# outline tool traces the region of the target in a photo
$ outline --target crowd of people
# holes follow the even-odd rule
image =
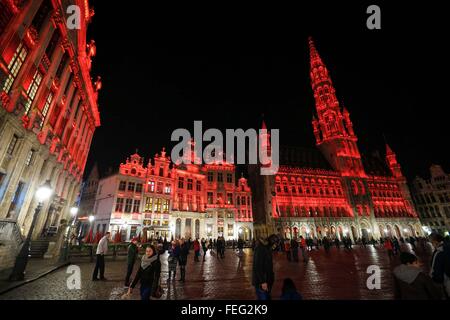
[[[352,246],[356,244],[364,247],[371,245],[380,249],[385,249],[390,260],[398,256],[400,261],[399,265],[393,269],[393,275],[396,299],[450,299],[450,240],[434,233],[427,238],[406,238],[386,237],[377,241],[373,239],[357,239],[354,244],[349,237],[344,237],[342,241],[325,237],[321,239],[313,238],[282,239],[275,235],[269,237],[256,239],[252,241],[253,259],[252,281],[257,299],[264,300],[271,299],[271,293],[275,278],[272,259],[275,251],[284,252],[288,261],[299,262],[301,252],[303,263],[309,263],[309,252],[319,250],[323,247],[328,254],[333,246],[337,249],[353,250]],[[189,252],[194,251],[194,263],[200,262],[201,252],[203,252],[202,260],[205,261],[207,252],[219,259],[225,259],[225,247],[232,247],[238,256],[242,257],[245,244],[242,239],[227,241],[222,237],[215,239],[183,239],[168,241],[162,237],[145,246],[145,254],[139,259],[140,245],[137,238],[133,238],[128,246],[127,257],[127,266],[125,278],[125,286],[130,294],[139,281],[141,299],[147,300],[151,297],[160,297],[162,289],[160,284],[161,272],[160,256],[167,251],[168,273],[167,281],[175,281],[178,270],[180,275],[178,280],[184,283],[186,278],[186,268]],[[96,263],[92,277],[92,281],[105,280],[105,262],[104,257],[107,253],[110,234],[106,233],[98,243],[96,254]],[[433,248],[429,274],[423,271],[416,255],[411,252],[425,249],[429,242]],[[302,295],[298,292],[292,279],[287,278],[283,280],[283,287],[280,299],[291,300],[302,299]],[[405,251],[401,249],[403,243],[410,243],[412,250]],[[140,266],[133,276],[135,264],[140,259]]]

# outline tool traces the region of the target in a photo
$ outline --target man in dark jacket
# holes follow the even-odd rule
[[[272,249],[269,243],[269,241],[261,238],[256,241],[256,246],[254,252],[253,264],[252,279],[252,284],[255,288],[256,294],[258,300],[270,300],[270,296],[272,287],[274,282],[274,277],[272,255]]]
[[[400,257],[401,265],[397,266],[393,271],[395,283],[395,298],[401,300],[436,300],[441,299],[441,290],[433,283],[432,279],[421,270],[416,256],[408,252],[401,252]]]
[[[185,280],[185,270],[187,262],[187,257],[189,253],[189,244],[187,241],[186,243],[184,239],[181,239],[180,243],[179,258],[179,263],[181,276],[180,281],[184,282]]]
[[[130,245],[128,246],[127,257],[127,272],[125,281],[125,285],[127,288],[130,284],[130,278],[134,268],[135,262],[138,256],[138,246],[137,248],[138,239],[134,237],[131,241]]]
[[[434,249],[434,251],[431,260],[431,265],[430,276],[437,285],[442,288],[446,295],[447,300],[450,296],[450,248],[448,244],[444,244],[444,239],[440,234],[434,233],[429,236]]]

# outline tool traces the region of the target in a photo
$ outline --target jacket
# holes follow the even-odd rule
[[[127,263],[130,264],[134,264],[138,255],[138,246],[133,243],[132,243],[128,246],[127,257]]]
[[[141,265],[131,285],[131,289],[135,287],[139,280],[141,287],[146,288],[152,288],[152,294],[156,289],[159,284],[160,275],[161,269],[161,263],[158,256],[156,260],[151,263],[149,267],[143,269]]]
[[[395,299],[402,300],[438,300],[442,297],[440,288],[435,285],[429,276],[424,273],[418,268],[413,266],[403,264],[396,267],[393,272],[395,284]]]
[[[252,279],[252,286],[259,287],[263,283],[267,283],[270,287],[274,281],[274,277],[272,257],[272,252],[270,247],[264,243],[260,243],[255,247],[254,254],[253,264]]]
[[[189,248],[187,243],[184,243],[184,244],[180,246],[179,253],[179,258],[178,256],[179,264],[182,265],[186,265],[187,261],[187,257],[189,253]]]
[[[107,236],[103,236],[99,242],[97,247],[96,254],[106,255],[108,251],[108,238]]]

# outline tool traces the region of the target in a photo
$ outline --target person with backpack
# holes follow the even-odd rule
[[[395,287],[395,299],[404,300],[439,300],[442,296],[441,291],[438,286],[435,285],[430,277],[421,270],[420,265],[416,256],[408,252],[401,252],[400,257],[401,265],[397,266],[393,271]]]
[[[450,249],[448,245],[444,245],[444,239],[441,235],[433,232],[430,236],[430,239],[434,249],[431,260],[430,276],[435,283],[442,288],[445,293],[447,300],[450,296]]]
[[[125,280],[125,287],[128,287],[130,284],[130,278],[132,274],[134,267],[136,259],[137,261],[138,253],[138,245],[137,247],[138,240],[135,236],[131,241],[130,245],[128,246],[127,255],[127,272]]]

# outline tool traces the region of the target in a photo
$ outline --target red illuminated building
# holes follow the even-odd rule
[[[240,237],[249,241],[253,235],[253,220],[251,191],[244,176],[236,182],[235,166],[226,162],[200,165],[189,163],[173,164],[163,148],[160,154],[156,154],[145,167],[143,158],[136,153],[120,165],[119,172],[100,179],[94,209],[95,220],[92,226],[94,233],[112,232],[113,238],[118,239],[116,233],[121,233],[120,239],[127,240],[139,234],[148,238],[152,237],[181,238],[216,238],[223,235],[225,239],[236,239]],[[85,226],[84,235],[88,232]],[[194,153],[192,144],[192,157]]]
[[[98,90],[102,85],[99,79],[93,84],[90,73],[92,58],[95,54],[95,42],[86,40],[87,28],[94,13],[86,0],[0,0],[0,219],[3,231],[0,236],[0,241],[6,245],[0,246],[0,267],[10,267],[23,238],[28,232],[37,203],[34,196],[38,187],[49,179],[54,195],[44,203],[34,230],[33,241],[45,234],[49,236],[44,242],[52,244],[60,243],[61,223],[70,218],[69,209],[76,200],[94,132],[100,124],[97,102]],[[74,4],[80,11],[78,28],[69,29],[66,22],[68,18],[67,7]],[[48,255],[58,255],[59,248],[50,245]],[[2,240],[2,235],[14,235]]]
[[[358,148],[357,139],[348,110],[339,104],[328,70],[319,55],[312,38],[309,42],[310,56],[310,75],[316,109],[312,124],[318,150],[311,150],[299,148],[281,148],[280,153],[281,167],[275,176],[267,177],[259,175],[259,169],[254,166],[249,166],[254,202],[255,234],[265,234],[276,232],[287,238],[299,236],[320,238],[326,236],[333,238],[348,235],[353,239],[390,236],[403,237],[422,235],[422,228],[413,206],[406,179],[403,175],[395,154],[387,144],[384,160],[380,156],[362,157]]]

